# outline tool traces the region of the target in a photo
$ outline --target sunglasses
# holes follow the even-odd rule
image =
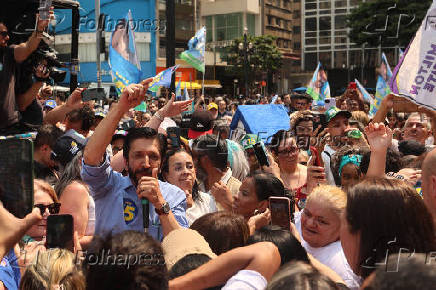
[[[0,35],[3,37],[4,37],[8,36],[8,32],[6,31],[0,31]]]
[[[35,204],[34,207],[39,208],[41,214],[42,216],[45,212],[47,208],[48,209],[50,214],[58,214],[60,210],[61,203],[53,203],[48,205],[40,204]]]

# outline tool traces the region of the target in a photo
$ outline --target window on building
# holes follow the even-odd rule
[[[317,19],[313,17],[309,17],[311,18],[306,18],[305,21],[305,25],[306,31],[317,31]]]
[[[319,55],[319,60],[323,65],[326,69],[330,67],[331,67],[331,51],[327,51],[325,52],[320,52]]]
[[[308,10],[313,10],[317,9],[317,3],[306,3],[305,5],[305,9]]]
[[[301,26],[293,26],[293,33],[296,34],[300,34],[301,32]]]
[[[319,40],[319,44],[322,45],[326,45],[331,44],[331,37],[320,37]]]
[[[335,18],[335,29],[345,29],[346,27],[346,15],[336,15]]]
[[[251,35],[255,35],[255,15],[253,14],[247,14],[246,17],[246,22],[248,30],[248,33]]]
[[[301,11],[299,10],[294,10],[293,13],[293,19],[297,19],[301,18],[301,14],[300,16]]]
[[[347,60],[346,51],[335,51],[334,54],[334,68],[345,68],[347,64]]]
[[[306,38],[305,41],[305,45],[316,45],[317,43],[317,38]]]
[[[318,62],[317,58],[317,54],[315,53],[305,53],[304,56],[304,69],[308,71],[312,71],[317,68],[316,67]]]
[[[347,0],[336,0],[335,3],[335,7],[337,8],[342,7],[346,7],[347,5]]]
[[[282,22],[280,18],[276,18],[276,25],[280,27],[282,26]]]
[[[329,16],[323,16],[319,18],[319,30],[331,30],[331,17]]]
[[[215,23],[216,41],[232,40],[242,35],[243,28],[242,25],[242,13],[231,13],[233,14],[217,15],[215,17]]]
[[[319,5],[319,9],[330,9],[331,7],[331,3],[329,2],[320,2]]]
[[[301,48],[301,43],[299,42],[294,42],[293,47],[294,50],[300,50]]]
[[[338,44],[343,44],[347,43],[347,37],[335,37],[335,43]]]
[[[273,17],[271,16],[267,16],[268,25],[272,25]]]
[[[289,41],[288,40],[284,40],[283,42],[283,46],[284,48],[288,48],[289,46]]]
[[[205,17],[206,27],[206,40],[207,42],[211,42],[213,41],[212,24],[212,16],[207,16]]]

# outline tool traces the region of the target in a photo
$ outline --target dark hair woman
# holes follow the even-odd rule
[[[347,203],[341,224],[340,239],[347,260],[354,273],[366,279],[375,269],[375,265],[385,259],[386,253],[399,253],[405,249],[411,252],[424,253],[435,249],[435,238],[432,218],[423,201],[413,188],[402,181],[395,179],[367,179],[353,187],[348,191]]]
[[[191,224],[198,218],[208,213],[214,212],[217,210],[214,198],[210,195],[199,191],[196,179],[196,169],[191,154],[182,149],[168,151],[163,161],[161,169],[161,178],[183,190],[186,194],[187,204],[188,207],[186,213],[189,224]]]

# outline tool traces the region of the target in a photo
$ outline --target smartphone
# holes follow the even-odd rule
[[[319,134],[325,129],[327,125],[326,118],[325,114],[317,112],[313,112],[313,129],[314,131],[318,129],[317,128],[320,126],[322,127],[316,132]]]
[[[260,166],[270,166],[270,164],[266,150],[263,145],[259,142],[253,145],[254,152]]]
[[[324,101],[325,105],[325,109],[328,110],[332,107],[336,107],[336,99],[334,98],[326,98]]]
[[[106,98],[106,93],[104,89],[105,88],[91,88],[83,91],[81,95],[82,95],[82,101],[87,102],[87,101],[96,100],[105,100]]]
[[[73,219],[72,215],[66,214],[59,215],[49,215],[47,218],[47,229],[46,244],[47,248],[60,248],[67,249],[73,252],[74,250],[73,223]]]
[[[166,131],[169,139],[170,137],[172,148],[177,149],[175,148],[180,148],[181,145],[180,140],[181,131],[179,127],[168,127]]]
[[[42,20],[50,20],[50,8],[52,5],[52,0],[40,0],[39,3],[38,14],[39,12],[39,19]]]
[[[285,230],[290,230],[290,226],[291,218],[293,213],[293,209],[291,209],[291,200],[286,197],[275,197],[273,196],[269,198],[269,207],[271,214],[271,224],[279,226]]]
[[[9,139],[5,140],[0,140],[0,201],[7,210],[18,218],[23,218],[33,210],[33,199],[34,195],[33,188],[33,144],[31,140],[27,139]]]

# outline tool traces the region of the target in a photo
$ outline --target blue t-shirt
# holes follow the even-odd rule
[[[4,287],[10,290],[18,289],[21,277],[19,268],[17,263],[17,259],[13,249],[9,251],[9,253],[1,260],[0,265],[0,281],[3,283]]]
[[[142,205],[130,178],[114,171],[110,166],[109,158],[107,157],[102,165],[95,167],[87,165],[82,161],[82,170],[81,172],[82,180],[89,185],[91,194],[95,202],[95,215],[96,219],[95,234],[105,237],[109,234],[114,235],[127,230],[144,231],[143,222]],[[160,190],[164,199],[168,202],[172,212],[179,224],[183,227],[190,227],[186,218],[186,194],[178,187],[165,182],[159,181]],[[163,238],[163,234],[160,222],[159,217],[155,212],[154,206],[150,203],[149,207],[149,226],[148,233],[154,238],[160,242]]]

